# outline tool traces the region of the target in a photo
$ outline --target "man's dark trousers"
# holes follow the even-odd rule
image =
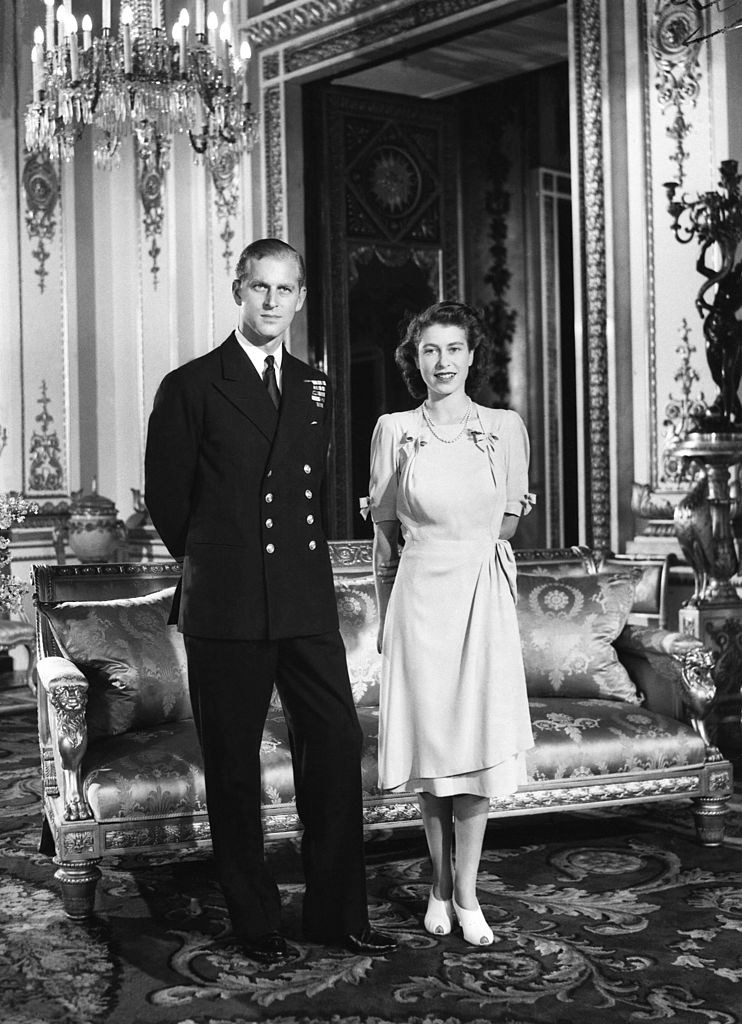
[[[302,855],[306,887],[303,912],[304,935],[319,941],[361,931],[367,923],[360,770],[362,735],[353,703],[342,640],[337,631],[321,635],[281,640],[227,641],[185,636],[192,706],[204,758],[209,813],[216,866],[236,935],[249,940],[280,929],[280,900],[277,886],[265,862],[261,810],[260,745],[274,680],[284,709],[291,744],[297,808],[304,827]]]

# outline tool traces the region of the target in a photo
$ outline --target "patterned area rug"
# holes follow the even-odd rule
[[[30,711],[36,708],[36,698],[29,687],[25,671],[10,671],[0,673],[0,717],[25,711]]]
[[[38,758],[33,717],[27,713],[3,718],[0,739],[0,1019],[6,1024],[314,1024],[321,1021],[336,1024],[537,1024],[621,1024],[649,1021],[735,1023],[742,1019],[742,870],[739,805],[732,816],[733,842],[715,850],[696,844],[683,807],[663,804],[633,811],[544,816],[489,827],[481,874],[480,897],[495,934],[495,945],[482,950],[465,945],[459,933],[437,940],[421,929],[430,873],[423,838],[418,828],[374,835],[367,846],[372,921],[399,939],[397,953],[373,959],[303,942],[300,933],[301,872],[297,845],[292,840],[271,844],[269,854],[283,893],[286,933],[296,958],[282,967],[260,968],[230,944],[226,914],[208,854],[164,860],[119,859],[103,866],[96,920],[85,926],[64,917],[51,862],[37,853],[39,806]]]

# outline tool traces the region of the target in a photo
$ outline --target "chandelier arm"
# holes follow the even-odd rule
[[[197,82],[197,90],[202,101],[206,107],[210,114],[214,115],[213,95],[212,90],[209,89],[203,75],[203,71],[200,60],[199,61],[194,54],[194,58],[191,62],[191,66],[195,66],[195,70]]]
[[[91,115],[95,114],[101,94],[101,77],[100,68],[96,69],[94,82],[95,82],[93,95],[90,106]]]
[[[673,232],[677,241],[681,244],[688,244],[694,239],[695,235],[694,231],[692,229],[684,228],[680,225],[678,225]]]
[[[203,132],[199,140],[194,134],[193,131],[189,130],[188,134],[191,145],[194,150],[198,155],[203,155],[206,151],[207,147],[206,136]]]
[[[237,141],[237,137],[236,134],[230,134],[223,128],[219,128],[219,135],[221,139],[230,145],[235,145]]]

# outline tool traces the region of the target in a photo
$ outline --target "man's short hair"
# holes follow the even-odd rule
[[[246,275],[248,262],[252,259],[258,260],[268,257],[282,259],[293,259],[297,265],[299,282],[299,288],[304,287],[306,276],[304,260],[301,254],[290,245],[282,240],[273,238],[267,238],[254,241],[243,250],[236,265],[235,276],[237,280],[241,280]]]

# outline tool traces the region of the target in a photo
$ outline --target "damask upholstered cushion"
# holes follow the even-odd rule
[[[192,717],[188,689],[185,651],[182,637],[174,626],[167,625],[174,589],[169,588],[149,595],[106,601],[71,601],[39,605],[40,610],[47,618],[60,649],[84,674],[89,684],[87,715],[88,735],[91,740]]]
[[[201,753],[193,720],[165,724],[155,728],[129,732],[102,740],[89,748],[83,763],[83,782],[85,795],[97,820],[129,820],[159,816],[189,816],[206,810],[205,786]]]
[[[375,598],[374,579],[371,574],[357,577],[335,577],[335,593],[338,609],[341,634],[345,644],[349,675],[355,704],[359,706],[379,706],[379,687],[380,657],[377,651],[378,617]]]
[[[625,668],[621,664],[612,643],[623,629],[632,606],[634,591],[634,579],[632,573],[600,574],[566,577],[551,577],[518,573],[518,617],[528,693],[529,697],[601,698],[640,703],[641,699]]]
[[[642,771],[659,771],[703,764],[706,756],[705,743],[691,727],[670,717],[639,707],[628,709],[620,703],[610,700],[575,700],[559,698],[530,699],[529,706],[535,745],[527,754],[529,784],[615,775],[633,775]]]
[[[271,710],[268,715],[264,729],[261,746],[261,775],[263,807],[267,809],[293,802],[295,798],[294,776],[291,757],[289,737],[286,721],[281,711]],[[361,763],[362,788],[364,795],[378,795],[378,708],[361,706],[357,711],[363,739]]]

